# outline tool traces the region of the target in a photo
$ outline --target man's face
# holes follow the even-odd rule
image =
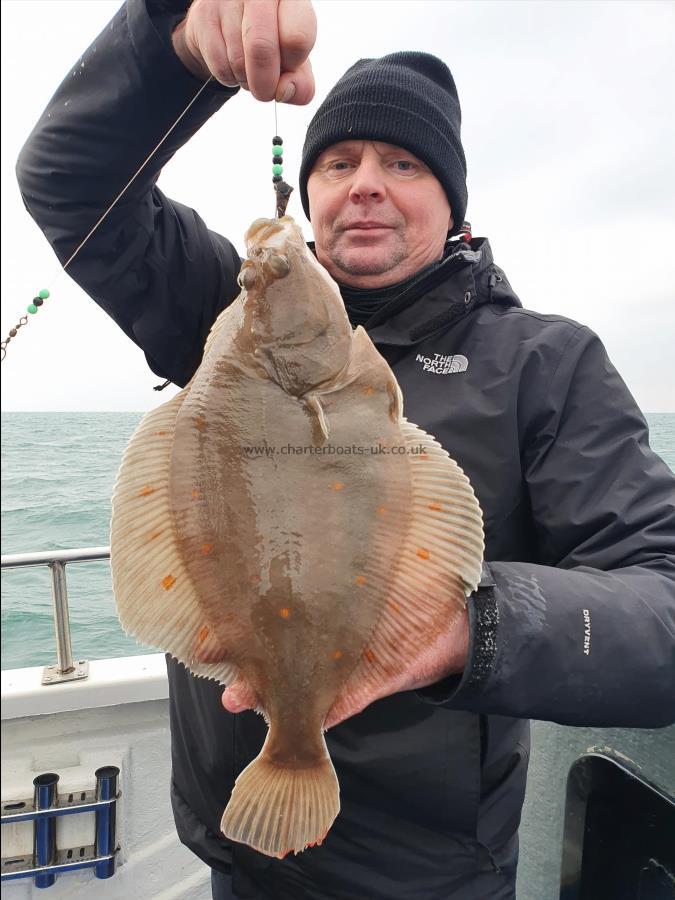
[[[361,288],[383,287],[404,280],[442,257],[447,234],[453,223],[450,206],[442,186],[426,165],[408,151],[387,143],[355,140],[341,142],[324,151],[315,163],[308,180],[308,193],[317,259],[340,283]]]

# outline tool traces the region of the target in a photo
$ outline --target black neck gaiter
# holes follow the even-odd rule
[[[442,259],[435,262],[416,273],[408,279],[386,287],[369,289],[360,289],[338,283],[348,316],[353,327],[366,324],[371,317],[402,295],[406,293],[406,305],[424,294],[435,273],[452,254],[461,246],[466,246],[462,242],[454,241],[447,241]]]

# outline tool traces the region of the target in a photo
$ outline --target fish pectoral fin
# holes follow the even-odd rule
[[[387,383],[387,392],[390,400],[389,413],[391,421],[397,422],[402,418],[403,412],[403,398],[401,390],[396,380],[393,376]]]
[[[329,436],[329,427],[327,419],[324,413],[323,407],[318,395],[315,392],[304,396],[304,401],[310,413],[316,416],[316,420],[323,436],[327,440]]]

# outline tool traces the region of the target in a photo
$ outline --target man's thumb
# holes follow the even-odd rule
[[[306,60],[297,70],[290,72],[284,72],[280,77],[275,95],[275,99],[279,102],[289,103],[295,105],[306,105],[313,99],[315,92],[315,83],[310,61]]]

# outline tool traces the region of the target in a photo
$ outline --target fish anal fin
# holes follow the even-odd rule
[[[377,698],[396,691],[397,680],[411,671],[423,668],[430,648],[440,646],[465,606],[466,598],[477,586],[480,579],[484,543],[481,510],[467,477],[435,439],[402,418],[400,428],[409,452],[411,475],[410,492],[390,497],[384,514],[380,517],[374,534],[371,557],[362,568],[360,591],[372,591],[375,598],[381,598],[381,612],[360,659],[342,687],[326,718],[327,727],[361,710]],[[400,546],[397,563],[392,572],[378,561],[377,547],[393,544]],[[401,546],[400,523],[407,522],[407,530]],[[421,446],[425,452],[413,452]]]

